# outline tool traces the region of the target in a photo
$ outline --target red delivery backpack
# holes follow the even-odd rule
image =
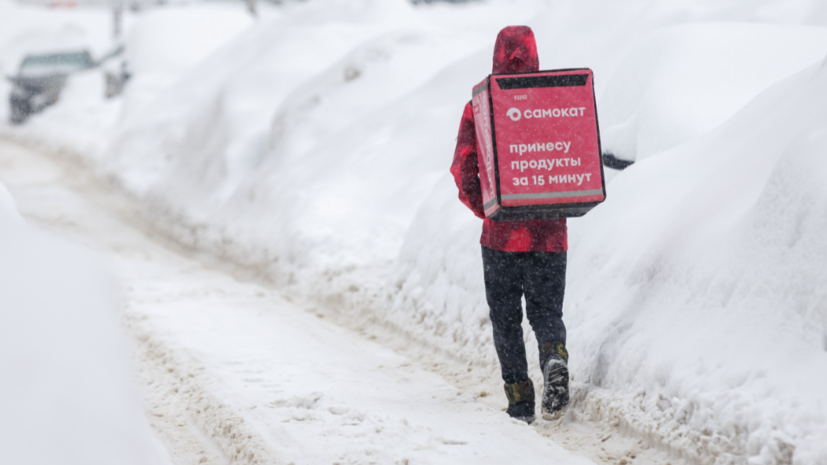
[[[504,221],[582,216],[606,198],[592,71],[588,68],[524,73],[490,75],[473,89],[472,95],[483,206],[487,218]]]

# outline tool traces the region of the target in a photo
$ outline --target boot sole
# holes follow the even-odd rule
[[[544,420],[552,421],[560,418],[564,413],[569,401],[568,390],[569,374],[566,364],[560,360],[547,364],[544,371],[544,387],[542,401],[542,415]]]

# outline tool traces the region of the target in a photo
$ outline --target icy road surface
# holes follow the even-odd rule
[[[30,221],[87,245],[110,257],[122,282],[125,298],[125,322],[134,337],[138,372],[144,389],[149,419],[177,464],[276,463],[317,464],[377,463],[480,464],[524,463],[585,464],[593,462],[564,449],[543,433],[543,420],[531,427],[508,418],[488,399],[481,399],[475,391],[459,389],[434,372],[424,369],[422,361],[411,360],[348,329],[344,329],[286,299],[268,285],[238,281],[225,269],[152,235],[139,223],[136,206],[87,176],[82,169],[19,145],[0,141],[0,178],[15,198],[20,212]],[[581,452],[606,462],[625,463],[624,455],[606,453],[597,431],[597,440]],[[622,449],[629,450],[629,439]]]

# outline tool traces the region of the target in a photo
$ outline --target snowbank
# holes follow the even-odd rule
[[[752,463],[818,463],[827,458],[827,411],[823,405],[827,378],[827,291],[823,286],[827,242],[824,237],[827,163],[822,155],[827,136],[827,70],[820,63],[768,89],[725,124],[704,137],[635,165],[613,180],[610,200],[582,220],[572,223],[567,311],[572,354],[582,354],[573,371],[585,389],[626,394],[646,413],[628,415],[629,422],[681,450],[691,450],[702,462],[726,463],[747,455]]]
[[[687,24],[661,29],[648,36],[630,52],[608,82],[599,105],[604,147],[606,151],[626,160],[639,160],[675,147],[704,134],[726,121],[760,92],[779,80],[789,76],[820,59],[827,49],[827,28],[751,23],[717,23]]]
[[[0,399],[0,435],[3,445],[0,449],[0,462],[20,464],[162,464],[171,463],[149,428],[130,373],[116,310],[119,305],[112,278],[89,253],[27,225],[15,210],[13,201],[4,186],[0,185],[0,279],[0,321],[0,390],[4,394]]]
[[[257,24],[196,68],[132,118],[128,109],[112,140],[110,155],[100,164],[126,184],[129,190],[168,208],[174,214],[203,227],[192,241],[241,244],[249,258],[278,257],[280,273],[303,285],[364,269],[386,268],[395,256],[417,207],[444,169],[444,153],[452,152],[456,116],[468,92],[468,83],[487,72],[484,57],[456,66],[455,61],[479,51],[500,28],[488,9],[448,6],[419,10],[402,0],[380,1],[311,3]],[[529,11],[513,11],[504,4],[495,4],[493,11],[523,22],[540,3],[524,2]],[[323,292],[331,296],[359,284],[348,278]],[[385,273],[368,272],[369,287],[380,287]],[[473,25],[458,33],[453,26],[460,19]]]
[[[529,24],[537,34],[543,69],[588,66],[595,69],[602,127],[607,149],[640,163],[610,181],[607,202],[583,219],[570,221],[569,288],[565,307],[576,388],[572,416],[618,420],[635,432],[704,462],[817,463],[825,459],[823,395],[825,312],[818,279],[826,249],[817,233],[823,214],[817,146],[823,141],[824,71],[818,67],[801,70],[827,54],[827,6],[816,0],[646,1],[532,1],[414,7],[403,0],[309,2],[270,12],[254,24],[236,15],[216,39],[179,69],[177,60],[190,46],[159,49],[149,36],[174,37],[173,9],[135,18],[129,53],[153,59],[119,101],[80,103],[93,78],[80,76],[66,90],[74,97],[32,120],[30,127],[5,133],[37,135],[82,153],[93,168],[120,181],[129,192],[151,203],[164,219],[158,222],[181,240],[273,274],[290,292],[338,302],[343,310],[386,323],[498,376],[482,286],[478,220],[456,200],[455,186],[447,174],[460,114],[474,83],[489,72],[492,40],[504,24]],[[217,27],[209,5],[187,9],[195,35]],[[532,334],[527,330],[530,363],[536,360]]]

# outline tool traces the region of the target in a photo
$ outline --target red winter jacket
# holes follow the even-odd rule
[[[479,217],[484,219],[482,234],[480,242],[485,247],[499,251],[518,252],[536,251],[543,252],[562,252],[567,250],[567,231],[566,218],[542,220],[504,221],[493,221],[485,217],[483,207],[479,175],[475,126],[472,106],[470,102],[465,107],[460,125],[451,172],[459,189],[459,199]],[[539,62],[533,32],[527,26],[510,26],[500,31],[495,45],[493,65],[493,74],[518,73],[539,70]]]

